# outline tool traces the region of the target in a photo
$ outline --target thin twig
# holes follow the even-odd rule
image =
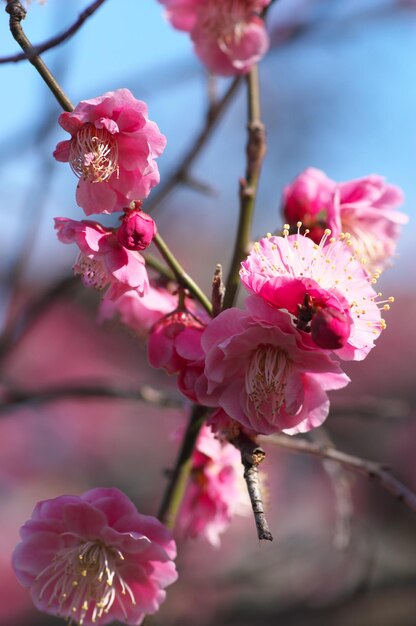
[[[175,524],[176,518],[186,487],[187,482],[191,469],[193,450],[208,409],[195,404],[192,412],[187,429],[185,433],[175,466],[170,478],[169,483],[164,494],[161,505],[159,510],[158,517],[168,528],[173,529]]]
[[[115,388],[109,381],[89,384],[83,381],[80,385],[69,385],[52,387],[39,390],[22,390],[9,388],[2,390],[2,399],[0,403],[0,413],[29,404],[43,404],[71,398],[95,398],[93,399],[106,398],[139,401],[159,406],[176,408],[182,406],[182,402],[177,398],[166,394],[149,386],[145,385],[138,389],[132,390]]]
[[[190,293],[197,299],[210,315],[212,314],[212,306],[210,301],[200,288],[195,282],[185,271],[158,232],[154,237],[153,241],[160,253],[175,275],[177,282],[182,286],[189,290]]]
[[[214,318],[220,313],[222,309],[225,290],[224,285],[222,279],[222,266],[219,264],[217,264],[214,275],[212,283],[212,314]]]
[[[26,11],[19,0],[7,0],[6,12],[10,14],[10,30],[14,38],[23,50],[27,59],[37,70],[61,106],[66,111],[72,111],[74,107],[44,62],[39,55],[34,53],[32,45],[22,29],[21,22],[26,17]]]
[[[416,494],[393,475],[390,469],[385,465],[345,453],[334,448],[328,446],[307,441],[303,439],[278,434],[268,436],[267,441],[289,450],[310,454],[325,459],[329,459],[337,462],[352,470],[365,475],[369,478],[374,479],[386,490],[390,492],[396,499],[402,502],[408,507],[416,512]]]
[[[224,309],[233,306],[239,286],[239,273],[240,263],[248,253],[252,220],[253,216],[261,167],[266,151],[265,127],[261,120],[260,95],[257,66],[253,66],[247,77],[248,103],[248,131],[246,177],[240,180],[240,215],[233,256],[226,283],[226,288],[224,302]]]
[[[225,93],[219,101],[211,105],[208,110],[204,127],[191,146],[179,163],[175,170],[163,182],[158,185],[157,189],[152,195],[145,205],[145,209],[149,212],[162,202],[171,192],[177,184],[189,181],[188,171],[191,165],[203,148],[215,129],[221,117],[227,106],[232,100],[242,80],[241,77],[236,77],[233,81]]]
[[[264,511],[264,507],[260,487],[258,465],[265,459],[265,452],[256,442],[242,434],[240,434],[235,438],[229,441],[240,451],[242,463],[244,467],[244,477],[250,499],[256,525],[258,539],[263,540],[272,541],[273,537],[270,531]]]
[[[32,56],[38,55],[57,46],[74,35],[86,21],[106,0],[96,0],[83,11],[80,14],[76,21],[67,29],[62,33],[52,38],[41,44],[33,45],[31,51],[26,53],[21,53],[4,57],[0,57],[0,64],[12,62],[15,63],[26,59],[30,60]]]

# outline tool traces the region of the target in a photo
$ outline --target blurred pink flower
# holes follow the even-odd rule
[[[87,220],[77,221],[66,218],[55,218],[55,227],[58,232],[58,239],[64,243],[76,243],[80,249],[80,253],[74,266],[74,273],[81,275],[83,284],[87,287],[92,287],[100,290],[109,287],[104,297],[114,301],[127,291],[134,290],[140,295],[147,293],[149,286],[147,273],[144,259],[139,252],[128,250],[121,245],[112,229],[107,229],[97,222]]]
[[[166,145],[166,138],[161,134],[157,125],[148,119],[147,104],[135,98],[128,89],[120,89],[89,100],[81,101],[72,112],[65,112],[60,115],[59,120],[60,125],[71,134],[71,139],[58,143],[53,155],[58,161],[69,162],[73,171],[79,178],[76,196],[78,205],[89,215],[95,213],[109,213],[122,210],[132,202],[146,198],[151,190],[159,181],[159,171],[154,159],[161,155]]]
[[[101,322],[112,318],[118,314],[122,322],[136,333],[143,338],[147,337],[148,333],[154,324],[164,316],[174,310],[177,305],[178,298],[172,294],[165,288],[159,287],[155,287],[150,284],[147,292],[141,297],[136,290],[125,291],[116,301],[105,299],[101,301],[99,311],[99,321]]]
[[[250,71],[251,67],[261,59],[268,49],[269,41],[264,23],[260,16],[261,11],[269,4],[271,0],[158,0],[166,6],[166,13],[169,20],[175,28],[189,32],[194,43],[196,54],[211,72],[223,75],[233,75],[244,74]]]
[[[341,232],[349,233],[356,254],[366,258],[369,272],[382,270],[388,263],[395,251],[397,241],[400,234],[400,226],[409,221],[406,215],[396,210],[403,202],[403,192],[397,187],[386,183],[383,178],[377,175],[371,175],[351,181],[338,183],[330,179],[320,169],[308,168],[283,190],[283,210],[285,219],[292,225],[301,220],[304,227],[310,229],[310,237],[318,244],[325,229],[330,228],[334,237],[338,237]]]
[[[79,496],[66,495],[40,502],[36,505],[31,518],[21,528],[21,541],[14,550],[13,566],[20,583],[30,589],[35,606],[46,613],[61,616],[86,626],[99,622],[105,624],[117,620],[137,625],[141,623],[146,615],[155,613],[165,598],[164,588],[176,580],[177,574],[173,560],[176,555],[176,547],[169,531],[155,517],[140,515],[128,497],[117,489],[95,488]]]
[[[362,360],[368,354],[385,325],[376,302],[377,295],[372,286],[377,277],[370,279],[360,262],[352,255],[351,247],[342,241],[328,240],[328,234],[324,235],[319,246],[306,236],[298,234],[281,237],[275,236],[267,237],[255,243],[249,256],[242,264],[240,274],[243,284],[253,293],[260,295],[270,305],[278,309],[286,310],[291,314],[294,325],[305,335],[304,341],[315,347],[337,350],[337,356],[349,360]]]
[[[238,450],[229,443],[221,442],[216,438],[208,426],[203,426],[198,438],[192,457],[192,465],[191,474],[178,517],[178,525],[183,531],[185,536],[194,538],[202,536],[215,546],[219,546],[220,542],[219,536],[227,529],[234,515],[248,513],[250,509],[243,477],[243,468]]]
[[[202,344],[205,354],[205,373],[196,381],[195,392],[200,403],[209,406],[221,407],[230,417],[239,422],[253,434],[267,434],[282,431],[290,434],[307,431],[320,425],[328,415],[329,403],[326,390],[343,388],[350,380],[326,351],[308,349],[303,342],[302,334],[294,328],[288,315],[271,307],[259,296],[251,296],[246,301],[247,312],[233,307],[224,311],[209,323],[202,337]]]

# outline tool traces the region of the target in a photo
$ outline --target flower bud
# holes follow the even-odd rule
[[[139,209],[126,210],[125,214],[122,219],[122,223],[117,232],[117,238],[121,245],[128,249],[137,251],[146,249],[150,244],[157,232],[157,228],[153,219],[146,213]]]
[[[333,350],[341,348],[346,344],[349,338],[351,329],[351,321],[347,315],[339,309],[332,307],[325,307],[319,309],[314,313],[311,324],[311,334],[312,338],[317,345],[324,349],[329,349]]]

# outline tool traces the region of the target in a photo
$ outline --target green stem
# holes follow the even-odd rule
[[[150,254],[146,253],[147,254],[143,254],[147,266],[155,270],[162,276],[169,281],[175,281],[175,276],[171,269],[168,267],[156,257]]]
[[[40,56],[34,53],[34,48],[22,29],[21,22],[26,17],[26,11],[19,0],[7,0],[6,10],[10,16],[10,29],[13,36],[16,41],[25,53],[28,60],[37,70],[61,106],[66,111],[71,112],[74,108],[72,104],[65,94],[60,86]]]
[[[164,495],[158,515],[159,519],[169,528],[172,530],[175,524],[176,518],[185,490],[188,478],[191,470],[192,454],[196,441],[203,423],[207,408],[196,405],[193,410],[184,436],[175,467]]]
[[[176,279],[180,285],[186,288],[201,304],[205,308],[209,315],[212,315],[212,305],[207,297],[195,282],[185,271],[160,235],[157,233],[153,240],[160,253],[175,275]]]
[[[266,151],[265,130],[261,119],[260,96],[258,73],[258,67],[254,65],[247,78],[248,104],[248,132],[246,178],[240,181],[240,212],[237,233],[233,255],[226,283],[224,302],[224,308],[228,308],[234,305],[240,283],[239,278],[240,263],[249,252],[250,234],[256,199],[259,179],[263,160]]]

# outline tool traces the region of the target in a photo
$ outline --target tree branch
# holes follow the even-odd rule
[[[256,525],[258,539],[263,540],[272,541],[273,537],[270,531],[264,511],[264,507],[260,488],[258,467],[265,457],[265,452],[257,443],[245,435],[240,433],[236,438],[230,440],[230,443],[236,447],[241,453],[241,458],[244,469],[244,475]]]
[[[28,53],[21,53],[4,57],[0,57],[0,64],[12,62],[15,63],[26,59],[31,60],[32,57],[40,54],[57,46],[74,35],[91,15],[92,16],[95,12],[106,0],[96,0],[82,12],[81,12],[77,20],[67,29],[62,33],[52,38],[41,44],[33,45]]]
[[[239,277],[240,263],[248,253],[252,220],[255,204],[262,163],[266,152],[265,128],[261,120],[260,101],[260,95],[257,66],[253,66],[247,78],[248,100],[248,132],[246,177],[240,180],[240,212],[239,221],[233,256],[227,280],[224,301],[224,309],[233,306],[240,282]]]
[[[236,77],[233,81],[225,93],[219,101],[211,105],[208,110],[204,127],[171,175],[158,185],[157,190],[153,192],[151,197],[145,204],[146,211],[149,212],[162,202],[171,192],[177,184],[189,181],[188,171],[191,165],[203,148],[215,129],[217,124],[226,108],[233,98],[242,80],[241,77]]]
[[[10,30],[14,38],[23,50],[26,57],[29,61],[37,70],[61,106],[66,111],[72,111],[74,107],[44,62],[39,55],[34,53],[32,45],[22,29],[21,22],[26,17],[26,11],[19,0],[7,0],[6,12],[10,14]]]
[[[353,471],[366,475],[368,478],[376,480],[380,486],[389,492],[398,500],[402,502],[411,509],[416,512],[416,494],[393,475],[389,468],[382,464],[348,454],[326,445],[310,442],[303,439],[277,434],[267,436],[267,441],[289,450],[313,455],[325,459],[329,459],[339,463]]]
[[[9,410],[14,408],[18,408],[23,405],[34,403],[40,403],[42,404],[70,398],[106,398],[139,401],[159,406],[176,408],[183,405],[177,398],[168,395],[147,385],[143,385],[140,389],[131,390],[112,387],[109,382],[104,382],[88,384],[84,382],[82,384],[73,386],[68,385],[29,391],[10,388],[2,389],[2,398],[0,402],[0,413],[4,413]]]

